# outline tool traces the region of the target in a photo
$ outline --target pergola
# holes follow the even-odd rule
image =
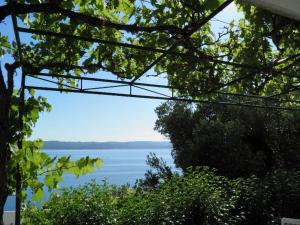
[[[67,40],[82,41],[96,44],[100,44],[110,46],[115,46],[137,50],[143,52],[159,53],[160,55],[152,62],[146,65],[141,73],[134,75],[132,79],[108,79],[96,78],[92,76],[74,76],[61,74],[42,72],[34,73],[30,72],[23,73],[22,84],[21,89],[29,89],[53,91],[92,94],[142,98],[153,99],[183,101],[190,102],[214,104],[243,106],[248,107],[267,108],[297,110],[296,108],[284,106],[284,103],[298,103],[298,100],[280,98],[284,95],[298,90],[291,89],[279,94],[267,96],[263,96],[247,94],[242,94],[226,92],[222,91],[222,88],[227,87],[240,82],[250,77],[255,75],[256,71],[251,75],[245,75],[221,84],[205,93],[202,96],[211,94],[219,96],[221,100],[214,100],[209,97],[196,99],[188,96],[184,96],[176,95],[178,88],[168,85],[155,84],[147,82],[137,82],[140,78],[144,77],[146,73],[150,70],[168,55],[181,56],[190,56],[186,53],[175,51],[180,42],[173,44],[166,49],[156,48],[149,46],[144,46],[95,38],[56,32],[46,29],[32,29],[20,26],[19,27],[16,17],[19,13],[16,11],[13,17],[13,23],[18,50],[19,57],[23,70],[27,66],[23,62],[22,38],[21,34],[26,34],[46,36]],[[228,0],[221,5],[199,22],[196,27],[189,31],[187,35],[190,36],[195,32],[200,29],[226,7],[234,1]],[[207,60],[211,62],[241,68],[250,68],[253,66],[246,64],[240,64],[228,61],[220,60],[207,56]],[[79,85],[74,86],[58,83],[56,79],[67,79],[72,80]],[[43,82],[38,85],[34,85],[26,81],[29,77]],[[116,91],[120,87],[127,88],[127,91]],[[142,90],[145,92],[136,94],[134,90]],[[170,90],[171,94],[166,94],[166,90]],[[88,19],[98,19],[87,16]],[[57,84],[59,87],[53,87],[53,84]],[[84,85],[88,82],[88,86]],[[257,68],[253,67],[254,71]],[[273,66],[277,66],[275,63]]]
[[[300,103],[300,99],[281,98],[283,96],[292,92],[298,91],[298,88],[293,88],[281,93],[268,96],[251,95],[226,92],[221,91],[223,88],[242,81],[249,78],[249,75],[241,76],[237,79],[233,79],[216,87],[205,93],[207,95],[211,93],[220,97],[216,99],[204,98],[200,98],[196,99],[191,97],[178,95],[179,90],[175,87],[170,85],[164,85],[137,81],[141,78],[150,70],[168,55],[173,55],[186,56],[187,53],[183,53],[176,51],[179,43],[172,44],[164,49],[147,46],[136,45],[123,42],[118,42],[110,40],[99,39],[96,37],[85,37],[71,34],[54,32],[48,29],[33,29],[18,25],[17,16],[25,13],[15,8],[15,2],[11,1],[10,5],[14,8],[12,18],[13,25],[18,51],[18,55],[22,69],[21,98],[23,101],[20,105],[20,118],[22,118],[24,103],[25,89],[31,89],[48,91],[69,92],[73,93],[105,95],[138,98],[168,100],[212,104],[228,105],[285,110],[299,110],[299,108],[289,106],[285,103]],[[24,51],[22,47],[22,34],[31,34],[52,37],[67,40],[74,40],[110,46],[115,46],[160,54],[155,60],[144,66],[143,71],[135,76],[131,79],[112,79],[96,78],[92,76],[76,76],[44,72],[31,73],[26,72],[26,63],[24,63]],[[201,20],[194,29],[189,31],[187,35],[190,36],[195,32],[200,29],[231,3],[234,0],[227,0],[208,15]],[[21,201],[20,197],[21,181],[21,176],[17,174],[16,225],[20,225],[20,207]],[[213,62],[240,68],[243,67],[251,67],[251,65],[234,63],[230,61],[224,61],[208,57],[207,60]],[[78,85],[74,86],[58,83],[58,79],[65,79],[72,80]],[[30,84],[31,80],[39,80],[39,84]],[[142,90],[142,93],[135,93],[136,90]],[[90,19],[99,19],[86,15]],[[170,90],[171,94],[166,94],[166,90]],[[248,1],[255,3],[264,1],[252,1]],[[121,87],[122,91],[115,90]]]

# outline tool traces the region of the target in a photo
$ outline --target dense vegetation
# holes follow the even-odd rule
[[[156,188],[145,191],[139,188],[134,189],[127,187],[108,186],[107,184],[99,185],[93,183],[80,187],[66,189],[59,193],[54,194],[41,208],[29,207],[24,210],[23,225],[75,225],[93,224],[98,225],[139,225],[143,224],[150,225],[226,225],[280,225],[280,217],[296,217],[300,215],[300,172],[278,170],[274,171],[261,180],[254,176],[247,179],[237,179],[231,180],[225,177],[216,175],[215,171],[207,168],[199,168],[195,170],[188,170],[184,176],[174,176],[168,181]]]
[[[32,142],[20,141],[28,139],[41,111],[50,110],[45,98],[36,96],[33,91],[27,92],[23,103],[24,90],[15,90],[15,73],[22,67],[24,73],[35,75],[41,72],[46,72],[79,76],[103,71],[113,74],[122,79],[135,77],[145,71],[153,61],[158,61],[153,70],[156,76],[163,74],[167,76],[169,84],[177,89],[176,94],[189,96],[196,100],[236,102],[237,99],[232,99],[219,94],[219,90],[236,94],[247,94],[282,98],[276,106],[286,106],[283,101],[297,98],[298,94],[288,90],[298,90],[300,81],[299,70],[299,22],[235,1],[244,17],[237,23],[232,22],[217,34],[213,34],[210,23],[205,23],[205,18],[226,1],[220,0],[170,0],[152,1],[113,0],[63,1],[17,0],[0,6],[0,23],[13,14],[17,14],[25,27],[85,37],[90,37],[159,49],[170,49],[170,53],[160,60],[161,51],[140,51],[135,48],[126,48],[122,45],[93,44],[76,39],[66,39],[42,35],[32,35],[30,41],[22,45],[23,54],[22,59],[18,56],[15,42],[10,41],[6,31],[0,33],[0,57],[7,56],[0,74],[0,224],[2,221],[3,206],[9,193],[13,193],[15,185],[15,175],[19,166],[23,181],[23,189],[32,188],[36,199],[41,199],[44,185],[54,189],[61,179],[62,173],[66,171],[80,175],[92,170],[95,163],[100,166],[101,160],[87,158],[71,163],[70,158],[52,159],[40,151],[40,141]],[[298,139],[298,119],[286,114],[278,117],[285,122],[279,125],[271,112],[264,118],[259,111],[250,115],[246,111],[236,114],[235,109],[219,115],[203,114],[213,118],[211,123],[201,117],[201,109],[199,114],[188,110],[186,115],[194,117],[182,126],[186,129],[173,139],[176,163],[187,171],[188,166],[207,165],[218,168],[218,172],[231,178],[242,176],[252,179],[250,174],[256,174],[261,178],[246,185],[254,186],[249,198],[254,200],[244,207],[254,210],[258,204],[261,214],[270,216],[267,223],[277,222],[276,201],[261,198],[269,196],[262,185],[260,198],[256,198],[256,190],[260,191],[260,185],[264,184],[277,170],[281,171],[297,169],[298,158],[296,146]],[[125,206],[123,213],[117,214],[112,223],[121,222],[128,218],[123,224],[145,223],[162,218],[160,213],[165,213],[164,219],[152,223],[176,224],[193,223],[190,219],[194,218],[191,214],[194,208],[203,223],[235,223],[228,219],[224,222],[220,212],[224,209],[222,197],[218,201],[204,197],[204,208],[195,200],[204,193],[213,194],[215,185],[211,184],[213,190],[208,190],[206,186],[200,186],[194,196],[183,176],[157,186],[157,190],[141,193],[128,189],[129,194],[123,194],[125,201],[124,205],[141,206],[133,211]],[[59,85],[65,84],[72,88],[78,85],[73,79],[58,79]],[[173,137],[172,129],[165,129],[163,120],[157,129]],[[296,183],[291,183],[287,196],[291,196],[297,188]],[[188,189],[180,188],[173,193],[173,182]],[[43,221],[58,224],[57,220],[46,217]],[[196,187],[198,178],[186,178]],[[40,173],[46,174],[44,182],[37,179]],[[184,208],[177,204],[176,199],[184,203]],[[274,212],[261,210],[263,206],[270,210],[274,208]],[[116,201],[123,198],[113,195],[112,199]],[[210,206],[210,199],[216,208],[215,212]],[[163,210],[159,207],[164,201],[166,206]],[[79,215],[80,210],[75,210],[73,216]],[[249,213],[258,221],[259,216]],[[188,204],[191,200],[194,204],[195,208]],[[171,192],[165,195],[164,188]],[[227,194],[226,188],[219,191]],[[18,110],[24,106],[23,114]],[[81,206],[78,201],[73,207]],[[211,180],[218,179],[213,174]],[[186,190],[181,197],[181,189]],[[227,198],[227,202],[231,203],[231,198]],[[300,105],[295,100],[293,105]],[[269,202],[274,205],[263,205]],[[242,192],[247,193],[246,188]]]
[[[30,225],[36,224],[49,225],[93,224],[98,225],[138,225],[142,224],[155,225],[226,225],[279,225],[282,217],[300,218],[300,205],[299,134],[300,114],[296,112],[276,111],[272,110],[223,107],[212,105],[196,105],[173,103],[166,103],[157,108],[158,118],[156,125],[156,129],[168,136],[173,144],[173,154],[177,166],[183,169],[183,174],[173,173],[168,165],[161,159],[152,154],[148,157],[147,162],[152,168],[145,175],[145,179],[137,181],[135,187],[122,186],[98,185],[93,183],[80,187],[66,189],[58,193],[54,193],[48,201],[40,208],[30,205],[24,211],[23,225]]]
[[[173,145],[172,153],[175,160],[175,164],[184,170],[190,167],[207,166],[217,168],[220,174],[233,178],[238,177],[248,177],[255,174],[260,177],[264,176],[268,172],[276,168],[295,169],[300,171],[300,113],[270,109],[258,109],[228,106],[204,105],[196,105],[167,102],[163,104],[156,109],[158,117],[155,128],[170,139]]]

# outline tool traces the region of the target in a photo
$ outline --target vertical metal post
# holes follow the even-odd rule
[[[20,225],[21,217],[21,205],[22,201],[21,196],[22,192],[21,185],[21,176],[19,164],[17,164],[16,181],[16,206],[15,221],[15,225]]]
[[[22,179],[20,170],[20,166],[21,165],[17,164],[16,179],[16,210],[15,225],[20,225],[21,217],[21,213],[22,195]],[[26,76],[24,72],[22,72],[22,76],[20,93],[19,110],[19,126],[20,132],[22,132],[24,127],[23,120],[24,111],[25,101],[25,88]],[[18,148],[21,149],[23,148],[23,140],[22,133],[18,141]]]
[[[26,76],[24,72],[23,67],[21,67],[22,69],[22,77],[20,90],[19,113],[19,123],[20,135],[18,143],[18,148],[22,150],[23,144],[23,137],[22,133],[24,125],[23,124],[24,105],[25,103],[25,80]],[[16,173],[16,208],[15,225],[20,225],[21,217],[22,192],[22,179],[20,170],[20,166],[21,165],[17,164]],[[11,8],[12,14],[12,20],[14,31],[16,41],[17,45],[18,53],[21,66],[23,66],[23,60],[22,55],[21,44],[19,34],[17,30],[17,18],[15,12],[15,0],[10,0],[9,3]]]
[[[132,85],[131,84],[129,85],[130,89],[130,95],[132,95]]]

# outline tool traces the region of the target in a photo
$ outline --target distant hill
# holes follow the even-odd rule
[[[43,149],[135,149],[144,148],[151,149],[166,148],[170,148],[172,147],[171,143],[167,142],[144,141],[124,142],[72,142],[52,141],[46,141],[45,140]]]

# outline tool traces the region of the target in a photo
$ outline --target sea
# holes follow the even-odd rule
[[[121,185],[127,184],[133,186],[137,179],[143,179],[144,175],[150,168],[146,163],[147,156],[152,152],[162,159],[176,171],[170,148],[154,149],[143,149],[103,149],[99,150],[95,149],[81,150],[63,150],[59,149],[51,150],[44,149],[44,151],[53,157],[67,156],[71,155],[71,159],[76,160],[86,156],[93,158],[100,157],[103,161],[103,166],[93,172],[78,178],[71,174],[64,174],[63,177],[64,181],[60,183],[60,187],[78,186],[92,181],[93,180],[100,184],[105,180],[108,184]],[[7,201],[5,206],[5,210],[12,211],[15,209],[15,197],[10,196]],[[49,197],[50,193],[46,192],[44,199],[45,201]],[[32,195],[29,190],[28,195],[29,200]]]

